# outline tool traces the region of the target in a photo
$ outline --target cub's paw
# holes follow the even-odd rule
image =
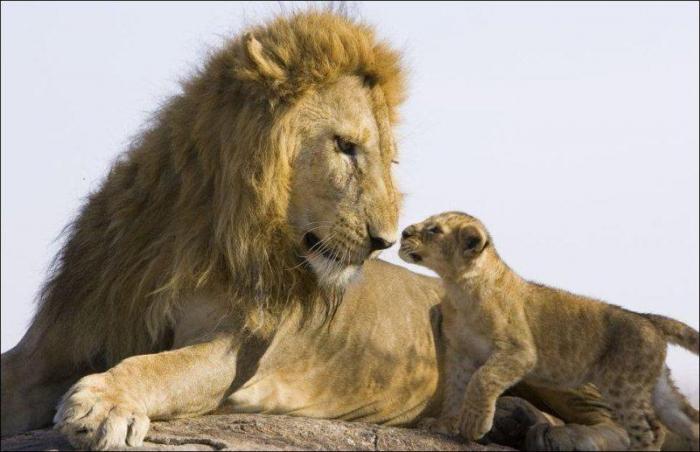
[[[77,448],[84,449],[105,450],[125,448],[127,446],[141,446],[148,430],[150,421],[142,407],[125,397],[111,385],[111,375],[107,373],[88,375],[79,381],[64,395],[57,408],[57,412],[54,418],[55,428],[65,435],[70,443]]]
[[[465,438],[472,441],[477,441],[486,435],[491,429],[493,425],[493,420],[495,411],[495,407],[482,408],[480,407],[468,407],[463,411],[460,429],[460,434]]]
[[[459,434],[459,419],[453,415],[449,417],[443,417],[437,418],[427,417],[418,422],[418,428],[446,435],[455,435]]]

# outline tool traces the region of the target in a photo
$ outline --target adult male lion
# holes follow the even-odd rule
[[[391,130],[404,87],[398,54],[375,39],[369,27],[332,13],[311,11],[277,19],[230,42],[159,112],[152,125],[113,168],[99,190],[92,194],[70,229],[67,241],[41,294],[40,305],[29,331],[17,346],[2,356],[2,434],[6,435],[50,424],[57,403],[56,424],[75,446],[102,449],[141,444],[151,420],[198,415],[216,410],[282,413],[393,424],[410,424],[439,405],[438,314],[441,290],[437,281],[386,263],[365,260],[394,241],[400,199],[390,172],[396,150]],[[528,397],[566,419],[596,426],[537,427],[530,439],[543,447],[618,446],[623,439],[591,391],[565,394],[528,391]]]

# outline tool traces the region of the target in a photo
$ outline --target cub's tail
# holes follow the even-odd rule
[[[696,354],[700,353],[700,333],[691,327],[679,321],[664,316],[652,314],[642,314],[642,316],[651,322],[665,337],[668,342],[678,345]]]

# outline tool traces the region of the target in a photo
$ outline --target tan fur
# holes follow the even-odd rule
[[[316,286],[299,263],[298,239],[290,226],[289,209],[293,158],[300,152],[300,130],[309,128],[311,119],[299,124],[299,100],[348,75],[357,75],[382,98],[370,108],[394,114],[403,84],[396,54],[374,40],[370,29],[339,16],[319,12],[278,19],[229,43],[206,63],[200,73],[184,84],[182,94],[170,100],[153,119],[152,125],[115,164],[100,189],[92,194],[68,232],[66,244],[57,258],[52,276],[42,291],[40,307],[33,324],[42,331],[57,323],[66,324],[60,339],[70,343],[77,363],[102,357],[108,366],[124,357],[163,348],[171,303],[184,293],[209,288],[226,292],[235,309],[270,311],[272,319],[290,304],[316,299],[308,295]],[[123,334],[120,325],[134,325],[136,334]],[[394,146],[385,145],[386,159],[391,160]]]
[[[372,30],[343,16],[323,11],[311,11],[280,18],[248,31],[213,55],[200,71],[157,113],[150,127],[114,165],[100,188],[90,196],[68,231],[65,245],[56,259],[51,276],[41,292],[39,307],[22,347],[53,358],[64,371],[51,364],[47,368],[70,376],[73,368],[106,369],[130,356],[164,350],[171,347],[174,322],[186,301],[207,292],[226,307],[247,331],[269,337],[285,314],[301,310],[306,318],[323,305],[328,313],[337,304],[343,288],[372,250],[369,235],[393,241],[400,199],[390,172],[395,149],[391,128],[404,88],[398,54],[374,38]],[[357,156],[343,155],[337,148],[337,136],[357,146]],[[305,246],[304,234],[312,231],[322,239],[316,250]],[[322,252],[336,256],[329,261]],[[32,380],[48,377],[42,372]]]
[[[2,355],[2,435],[46,426],[56,414],[57,427],[76,447],[115,448],[142,443],[150,420],[192,416],[216,410],[279,413],[409,426],[439,408],[443,382],[440,355],[439,305],[445,293],[438,281],[377,260],[362,261],[379,251],[370,251],[369,234],[392,241],[400,200],[389,169],[396,150],[391,129],[404,88],[398,54],[374,39],[371,29],[338,14],[311,11],[277,19],[250,30],[227,44],[156,115],[146,131],[116,163],[98,191],[91,195],[69,231],[65,246],[42,293],[40,307],[27,334],[15,348]],[[584,444],[592,438],[612,448],[615,428],[597,396],[577,391],[545,393],[526,387],[521,395],[543,400],[554,415],[586,425],[562,425],[535,438],[553,447]],[[355,159],[338,152],[335,134],[359,145]],[[313,230],[321,240],[313,250],[304,245],[304,235]],[[339,258],[332,261],[323,257],[328,252]]]
[[[656,418],[658,412],[667,426],[697,444],[697,411],[682,418],[689,406],[669,381],[668,370],[662,373],[668,340],[680,344],[697,353],[698,332],[684,324],[661,316],[637,314],[602,302],[526,281],[514,273],[498,256],[488,232],[480,221],[464,213],[446,212],[404,230],[400,255],[406,260],[431,268],[441,276],[446,285],[445,328],[450,398],[443,406],[443,414],[433,427],[450,431],[458,430],[469,439],[478,440],[491,429],[498,396],[521,380],[534,385],[563,389],[574,388],[593,382],[611,404],[618,420],[626,429],[630,438],[630,448],[659,450],[664,440],[664,432]],[[674,408],[661,406],[670,403]]]

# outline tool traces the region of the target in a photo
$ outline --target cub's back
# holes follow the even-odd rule
[[[577,373],[577,369],[587,369],[595,363],[609,350],[609,346],[621,332],[633,327],[635,314],[618,307],[587,297],[535,283],[529,283],[524,296],[525,314],[531,329],[538,351],[539,360],[545,365],[556,364],[562,373]]]

